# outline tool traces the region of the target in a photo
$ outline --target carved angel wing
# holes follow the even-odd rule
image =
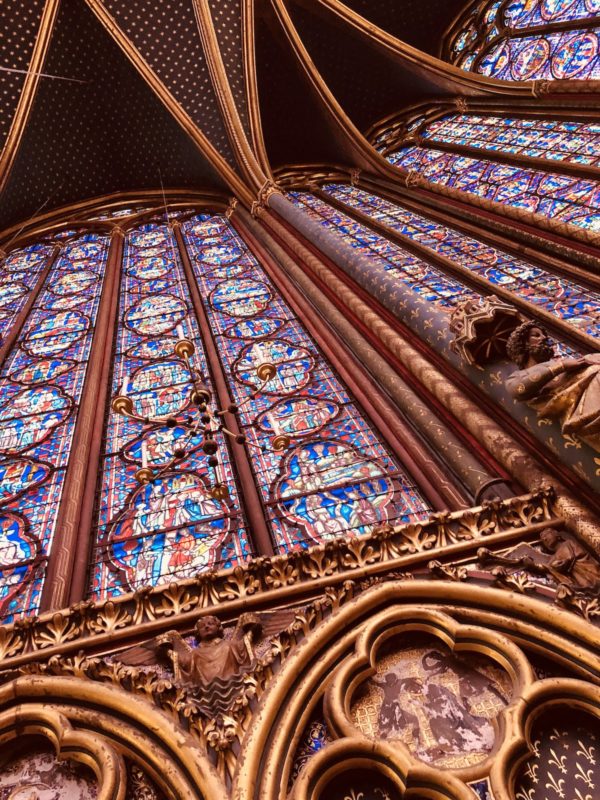
[[[160,635],[142,644],[131,647],[115,655],[115,659],[121,663],[130,666],[155,666],[169,662],[168,653],[169,650],[178,650],[183,647],[189,650],[189,645],[183,640],[179,633],[171,631]]]
[[[266,640],[272,638],[287,628],[294,620],[296,615],[303,610],[300,608],[293,609],[285,608],[270,612],[262,613],[258,615],[260,621],[261,631],[261,639]]]

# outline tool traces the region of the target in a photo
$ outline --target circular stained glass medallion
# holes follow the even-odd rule
[[[128,327],[141,335],[158,335],[171,330],[183,320],[186,314],[186,306],[179,298],[169,294],[160,294],[146,297],[128,309],[125,314],[125,322]]]
[[[55,295],[66,296],[82,293],[89,289],[97,280],[95,273],[89,270],[80,269],[75,271],[63,274],[49,286],[49,291]]]
[[[70,411],[70,400],[57,386],[45,386],[22,390],[8,398],[0,408],[0,453],[16,453],[27,449],[41,442],[53,429],[64,421]]]
[[[54,314],[49,314],[39,321],[34,328],[27,333],[22,343],[25,350],[31,354],[45,357],[65,351],[87,331],[90,322],[87,317],[75,311],[62,311]]]
[[[552,58],[551,67],[553,77],[558,80],[575,78],[585,73],[593,61],[597,58],[599,51],[599,38],[594,32],[583,32],[567,38],[556,51]]]
[[[225,281],[218,285],[211,295],[211,303],[217,311],[236,317],[251,317],[264,311],[268,306],[272,298],[271,292],[265,283],[257,281],[240,279]]]
[[[524,44],[513,59],[511,67],[512,75],[515,80],[527,80],[540,77],[542,76],[543,68],[550,54],[550,44],[545,38],[538,38],[530,41]]]
[[[0,285],[0,307],[5,306],[21,298],[27,294],[29,290],[24,284],[17,282],[13,282],[9,283],[4,283]]]
[[[239,259],[243,254],[242,250],[235,245],[214,245],[198,250],[197,255],[197,259],[204,264],[212,266],[221,266],[233,263]]]

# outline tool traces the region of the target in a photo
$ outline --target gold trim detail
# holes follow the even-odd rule
[[[552,489],[503,501],[493,501],[472,509],[434,514],[422,522],[381,528],[371,535],[348,540],[340,540],[277,557],[261,557],[227,570],[201,574],[195,579],[155,588],[145,587],[133,593],[100,602],[84,601],[64,610],[19,620],[13,624],[0,627],[0,665],[4,668],[20,665],[43,653],[45,659],[58,652],[65,653],[81,649],[119,647],[118,642],[132,636],[132,631],[156,634],[173,627],[173,620],[183,629],[202,613],[218,606],[228,619],[244,608],[263,602],[270,596],[278,603],[314,597],[327,587],[384,574],[394,570],[411,570],[418,564],[425,566],[433,558],[453,559],[467,553],[474,554],[484,538],[488,546],[522,539],[548,527],[559,527],[562,521],[555,511]]]

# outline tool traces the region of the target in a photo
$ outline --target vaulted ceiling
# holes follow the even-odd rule
[[[104,194],[161,188],[208,190],[250,201],[279,166],[307,163],[360,164],[363,133],[382,117],[420,100],[456,93],[458,77],[439,79],[450,68],[435,59],[444,31],[464,6],[465,0],[324,0],[27,0],[4,0],[0,7],[0,189],[0,230],[39,213]]]

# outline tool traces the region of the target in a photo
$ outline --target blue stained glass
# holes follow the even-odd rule
[[[62,241],[62,251],[48,275],[16,343],[0,371],[0,474],[3,488],[0,497],[1,530],[0,551],[0,614],[6,622],[23,613],[33,613],[38,609],[43,585],[46,561],[52,545],[56,520],[94,331],[94,326],[102,289],[108,246],[107,238],[94,234],[88,234]],[[52,304],[57,297],[66,297],[76,292],[80,303],[77,311],[56,310]],[[32,273],[42,268],[35,259],[42,251],[33,249],[31,253],[10,256],[12,268],[33,260]],[[49,254],[47,247],[42,258],[44,263]]]
[[[600,201],[600,182],[592,180],[522,168],[418,146],[407,146],[389,155],[388,160],[394,165],[417,171],[431,182],[449,186],[496,202],[536,213],[592,231],[600,231],[600,216],[597,211]]]
[[[197,436],[191,436],[188,421],[191,390],[190,374],[185,362],[175,355],[174,348],[181,332],[196,345],[192,364],[202,373],[204,383],[211,387],[207,361],[174,237],[165,224],[153,223],[140,226],[128,235],[125,245],[112,393],[115,397],[124,387],[136,413],[143,417],[175,420],[175,426],[157,423],[145,424],[111,413],[107,421],[92,580],[92,595],[100,598],[196,575],[209,569],[230,566],[252,555],[237,492],[236,481],[223,434],[216,435],[224,480],[231,492],[227,500],[214,500],[208,492],[213,481]],[[151,483],[140,486],[134,474],[141,467],[144,453],[149,467],[157,470],[157,476]],[[185,449],[186,457],[172,463],[177,450]]]
[[[481,74],[498,79],[520,81],[546,79],[555,80],[582,79],[598,79],[600,75],[599,29],[575,31],[553,32],[542,35],[519,38],[509,38],[496,41],[482,57],[476,69]]]
[[[51,257],[53,249],[51,245],[34,245],[12,251],[3,261],[0,271],[2,276],[0,280],[0,346],[1,346],[15,319],[24,306],[41,273],[48,263]]]
[[[600,164],[600,124],[567,121],[476,115],[458,115],[454,114],[432,122],[423,132],[423,138],[436,142],[466,146],[483,150],[514,154],[557,161],[564,161],[595,166]]]
[[[505,3],[495,1],[483,5],[482,12],[467,15],[457,31],[453,34],[449,48],[451,60],[463,69],[476,71],[488,76],[506,80],[573,79],[597,79],[600,75],[599,29],[592,26],[600,14],[600,0],[515,0]],[[581,29],[561,30],[561,24],[580,21]]]
[[[478,297],[477,293],[446,274],[440,269],[430,264],[353,220],[309,193],[291,192],[290,199],[326,228],[339,235],[352,247],[376,263],[429,302],[437,303],[441,308],[449,311],[461,300]]]
[[[504,12],[504,17],[507,25],[518,29],[560,22],[570,21],[579,19],[583,20],[596,15],[600,15],[600,0],[514,0],[506,5]]]
[[[369,533],[377,524],[410,520],[427,512],[428,506],[408,476],[373,431],[315,345],[237,233],[222,216],[199,216],[182,227],[198,285],[233,398],[240,408],[238,418],[249,444],[247,448],[277,550],[285,552],[344,536]],[[264,384],[258,379],[257,368],[264,363],[274,364],[278,372]],[[281,453],[272,448],[273,436],[289,436],[291,445]],[[231,274],[244,276],[234,281]]]
[[[550,273],[542,268],[453,229],[375,195],[351,186],[330,184],[322,188],[328,194],[445,257],[487,279],[493,284],[502,286],[593,337],[600,337],[600,296],[598,292],[576,283],[568,278]]]

